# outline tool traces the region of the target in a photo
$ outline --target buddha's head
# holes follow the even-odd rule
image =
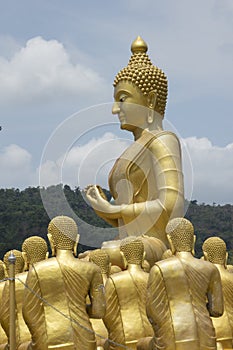
[[[127,264],[134,264],[142,266],[142,263],[145,255],[144,252],[144,247],[143,243],[141,239],[133,236],[129,236],[121,241],[120,248],[120,250],[123,254],[126,260]]]
[[[205,260],[207,260],[214,264],[224,265],[226,267],[227,254],[225,242],[220,238],[218,237],[211,237],[207,239],[206,239],[202,247],[203,252]]]
[[[5,277],[5,266],[2,260],[0,260],[0,281],[4,279]]]
[[[95,263],[96,265],[100,267],[102,275],[103,274],[109,276],[110,274],[111,263],[110,262],[110,258],[106,251],[102,249],[97,249],[92,251],[91,250],[89,258],[91,262]]]
[[[132,55],[127,66],[120,71],[116,76],[114,82],[114,94],[115,102],[113,108],[113,114],[119,114],[120,114],[119,110],[123,102],[139,105],[144,108],[145,112],[147,108],[147,121],[150,125],[153,121],[155,111],[162,119],[164,117],[167,97],[167,79],[163,71],[157,67],[153,65],[149,57],[146,53],[148,48],[146,43],[139,37],[132,43],[131,49]],[[140,115],[141,113],[143,109],[140,109]],[[122,128],[124,128],[124,124],[122,124]],[[120,115],[119,115],[120,121],[121,121]],[[135,116],[135,109],[134,111],[133,110]]]
[[[189,252],[193,254],[194,256],[194,247],[195,241],[194,228],[191,222],[188,220],[184,218],[175,218],[171,220],[170,220],[166,227],[166,231],[169,243],[170,243],[172,253],[174,254],[177,252]]]
[[[24,241],[22,245],[22,251],[24,259],[26,264],[33,264],[40,261],[45,260],[48,256],[48,249],[46,241],[41,237],[37,236],[31,236]]]
[[[53,254],[54,255],[56,254],[56,250],[73,250],[76,254],[76,250],[79,236],[78,233],[78,228],[75,222],[72,218],[65,216],[57,216],[51,220],[48,226],[48,236]]]
[[[6,253],[5,254],[3,260],[6,267],[7,274],[9,275],[9,269],[10,263],[8,259],[11,253],[12,251],[16,259],[15,264],[15,274],[21,273],[25,270],[24,269],[25,262],[21,251],[17,250],[11,250]]]

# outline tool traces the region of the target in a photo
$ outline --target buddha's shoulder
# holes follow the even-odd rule
[[[34,272],[38,272],[45,269],[51,269],[53,267],[58,265],[57,259],[54,257],[51,258],[34,263],[30,269],[29,270],[31,276]]]
[[[151,141],[149,144],[149,145],[153,145],[155,143],[162,142],[166,144],[171,142],[174,143],[180,144],[180,143],[179,139],[177,135],[171,131],[165,130],[163,130],[155,133],[151,133],[150,137]]]

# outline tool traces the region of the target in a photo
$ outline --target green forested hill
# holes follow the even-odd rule
[[[50,220],[42,204],[39,187],[35,188],[29,188],[21,191],[18,189],[0,189],[0,259],[3,257],[4,253],[10,249],[21,249],[21,245],[25,238],[34,235],[39,235],[46,238],[48,224]],[[229,263],[233,263],[233,206],[228,204],[223,206],[215,205],[198,204],[197,201],[192,201],[189,206],[186,216],[194,225],[197,237],[196,252],[196,256],[201,256],[201,247],[203,242],[207,237],[214,236],[218,236],[226,241],[230,257]],[[80,237],[79,251],[85,250],[89,247],[92,248],[100,246],[101,241],[114,238],[116,234],[104,221],[100,219],[88,205],[83,198],[79,188],[72,190],[69,186],[65,185],[63,190],[69,204],[73,210],[84,222],[78,222]],[[57,186],[51,186],[46,189],[42,189],[48,198],[55,198],[57,191]],[[50,204],[56,206],[56,212],[60,215],[64,214],[59,206],[59,201],[55,199]],[[105,227],[104,232],[99,232],[98,227]],[[87,227],[82,223],[85,222],[93,226]],[[107,196],[110,194],[106,191]]]

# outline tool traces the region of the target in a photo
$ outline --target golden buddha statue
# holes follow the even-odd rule
[[[150,345],[152,349],[156,349],[173,350],[173,349],[186,350],[190,349],[197,350],[216,349],[216,340],[214,328],[210,316],[218,317],[222,315],[223,311],[223,306],[221,282],[218,270],[214,265],[206,261],[195,258],[193,254],[195,238],[193,225],[187,220],[183,218],[174,218],[168,224],[166,229],[171,247],[174,256],[156,263],[150,272],[148,284],[147,301],[147,315],[154,329],[154,338]]]
[[[135,141],[117,160],[109,175],[109,187],[115,203],[111,203],[106,200],[100,187],[92,184],[86,188],[86,197],[98,215],[115,227],[119,227],[119,237],[123,238],[127,236],[144,234],[158,238],[168,245],[165,228],[169,220],[174,217],[183,216],[184,210],[184,193],[180,143],[176,135],[172,132],[163,130],[162,121],[164,117],[167,97],[167,79],[162,70],[153,65],[147,54],[147,45],[139,36],[131,45],[132,55],[127,66],[118,73],[114,81],[114,97],[115,101],[111,113],[118,115],[122,129],[133,133]]]
[[[38,236],[31,236],[24,241],[22,245],[22,252],[18,252],[16,256],[16,278],[15,282],[16,300],[16,328],[17,344],[17,348],[21,350],[26,349],[30,346],[31,339],[31,335],[29,330],[24,320],[22,313],[22,309],[25,284],[27,276],[27,272],[17,273],[17,271],[28,270],[28,267],[35,263],[43,260],[48,257],[48,249],[46,241],[42,238]],[[7,282],[4,288],[4,302],[3,313],[7,317],[4,322],[7,330],[7,334],[9,339],[9,285]],[[10,251],[6,255],[6,259],[8,259]],[[7,270],[9,267],[9,263],[7,263]]]
[[[5,283],[4,279],[5,277],[5,267],[4,263],[0,260],[0,304],[4,303],[4,301],[2,301],[2,294]],[[0,326],[0,350],[2,350],[6,348],[8,343],[8,339],[1,325]]]
[[[104,286],[110,274],[111,268],[111,264],[109,256],[105,250],[101,249],[97,249],[90,252],[90,261],[100,267],[101,272],[103,279]],[[108,332],[104,324],[102,319],[95,319],[91,318],[90,320],[94,331],[96,333],[97,349],[98,350],[104,350],[104,346],[105,342],[108,337]],[[100,335],[101,337],[98,336]]]
[[[25,295],[23,309],[23,314],[32,336],[32,342],[31,346],[33,350],[57,349],[62,350],[80,349],[85,350],[92,350],[96,349],[96,342],[94,333],[88,317],[99,318],[103,317],[105,310],[105,303],[103,289],[103,282],[100,270],[97,266],[92,263],[80,260],[74,257],[74,250],[77,245],[78,235],[78,231],[77,226],[73,219],[66,216],[58,216],[51,220],[48,227],[48,235],[56,257],[34,264],[29,271],[26,283],[29,289],[25,289]],[[89,294],[90,304],[86,305],[86,299]]]
[[[108,279],[105,286],[106,304],[106,313],[103,319],[106,327],[108,330],[110,341],[109,339],[105,345],[105,349],[122,349],[121,344],[131,349],[136,349],[137,341],[141,338],[153,335],[153,330],[147,318],[145,302],[146,302],[146,288],[149,274],[142,270],[142,263],[144,256],[144,247],[141,240],[133,236],[122,239],[120,248],[127,266],[127,270],[111,275]]]
[[[222,316],[218,318],[213,318],[212,320],[215,328],[218,345],[218,349],[233,349],[233,277],[232,273],[227,270],[227,256],[226,245],[224,241],[218,237],[209,237],[204,243],[202,247],[205,260],[209,261],[215,265],[218,269],[220,273],[222,285],[224,304],[224,312]]]

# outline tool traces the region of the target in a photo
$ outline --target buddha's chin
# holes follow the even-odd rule
[[[122,130],[133,131],[133,126],[129,124],[125,123],[121,123],[120,127]]]

